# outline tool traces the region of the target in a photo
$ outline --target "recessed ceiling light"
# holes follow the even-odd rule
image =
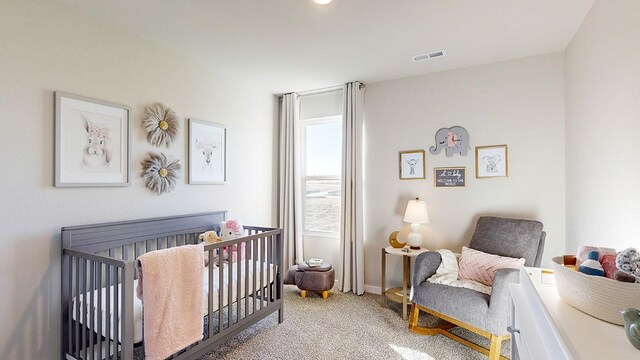
[[[314,3],[321,5],[326,5],[332,2],[332,0],[313,0]]]

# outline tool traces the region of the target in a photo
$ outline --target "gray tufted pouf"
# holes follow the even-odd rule
[[[335,271],[330,263],[323,262],[320,266],[310,267],[307,263],[303,262],[298,265],[294,265],[289,268],[284,279],[284,284],[295,285],[301,290],[301,296],[305,298],[308,291],[321,292],[322,297],[325,299],[329,296],[329,290],[334,286],[335,278]]]

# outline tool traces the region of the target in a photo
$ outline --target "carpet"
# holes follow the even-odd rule
[[[350,293],[342,293],[334,289],[327,300],[314,293],[309,293],[306,299],[301,298],[296,286],[285,286],[284,296],[285,300],[284,322],[278,325],[276,313],[272,314],[200,358],[201,360],[222,359],[357,359],[365,358],[378,359],[441,359],[445,360],[462,359],[487,359],[483,355],[441,335],[431,336],[424,336],[412,333],[407,328],[407,323],[401,319],[401,305],[388,301],[388,307],[381,307],[380,296],[367,293],[361,296]],[[487,340],[463,329],[455,328],[450,331],[484,347],[488,346]],[[436,319],[427,314],[420,314],[420,326],[433,325]],[[509,343],[504,342],[501,354],[509,356]]]

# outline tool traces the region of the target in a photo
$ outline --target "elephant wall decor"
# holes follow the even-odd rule
[[[469,135],[465,128],[458,126],[454,126],[449,128],[440,128],[435,135],[436,145],[429,148],[430,153],[434,155],[438,154],[442,150],[444,149],[447,157],[453,156],[453,154],[458,153],[462,156],[466,156],[470,148]]]

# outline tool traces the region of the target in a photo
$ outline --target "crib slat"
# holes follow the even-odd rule
[[[74,257],[75,283],[75,308],[76,306],[75,315],[75,354],[76,358],[80,358],[80,328],[79,326],[80,320],[80,263],[78,257]]]
[[[213,281],[214,272],[213,253],[216,250],[209,250],[207,254],[209,262],[208,271],[209,271],[208,288],[208,334],[209,338],[213,336],[213,324],[214,320],[213,313],[213,299],[214,279]]]
[[[255,313],[257,309],[256,308],[257,285],[257,281],[256,274],[258,267],[256,262],[258,249],[257,244],[257,239],[252,240],[253,253],[253,257],[252,261],[253,265],[252,275],[253,279],[253,283],[252,284],[253,290],[252,294],[253,304],[252,313]]]
[[[95,329],[94,304],[95,273],[95,261],[89,261],[89,266],[90,276],[89,283],[90,283],[89,287],[90,291],[89,304],[89,346],[91,357],[93,359],[94,349],[94,333]]]
[[[84,353],[84,359],[86,359],[87,351],[86,343],[87,329],[87,304],[88,300],[86,295],[87,281],[87,261],[84,259],[82,259],[81,264],[82,277],[81,286],[81,293],[83,298],[82,305],[82,313],[81,315],[82,319],[81,342],[82,350]]]
[[[227,313],[228,323],[227,327],[231,327],[232,321],[232,314],[233,302],[232,298],[233,294],[233,277],[232,279],[233,273],[233,255],[232,246],[228,246],[229,257],[228,260],[228,282],[227,284],[228,288],[227,293],[228,291]],[[236,256],[238,255],[236,252]]]
[[[220,255],[218,258],[218,272],[219,278],[218,293],[218,329],[217,333],[222,332],[223,326],[223,298],[224,288],[223,283],[224,285],[223,274],[224,270],[223,266],[223,262],[222,249],[220,249]]]
[[[236,315],[236,323],[240,321],[241,317],[241,297],[242,291],[241,287],[242,283],[241,273],[241,255],[244,255],[244,247],[241,245],[244,245],[244,242],[238,244],[238,256],[236,276],[237,280],[236,289],[236,306],[235,306],[237,314]]]
[[[265,253],[265,249],[266,239],[267,238],[263,237],[259,239],[260,243],[260,309],[262,310],[264,306],[264,291],[265,287],[264,280],[264,273]]]
[[[97,326],[97,333],[98,331],[97,339],[98,355],[98,359],[102,359],[102,314],[104,311],[102,305],[102,294],[104,289],[102,279],[102,270],[103,264],[98,263],[97,271],[96,275],[97,275],[98,290],[97,301],[97,308],[99,309],[98,313]]]
[[[106,324],[105,340],[107,343],[106,351],[107,349],[106,358],[110,358],[111,354],[111,343],[112,345],[111,336],[111,306],[112,302],[111,297],[111,279],[112,265],[105,265],[106,281],[106,302],[105,306]]]
[[[268,291],[267,306],[269,306],[271,301],[272,301],[272,294],[271,273],[272,265],[271,265],[273,261],[273,248],[272,244],[273,240],[273,236],[269,236],[267,239],[267,283]]]
[[[113,343],[114,347],[113,354],[115,359],[118,360],[118,348],[117,348],[119,340],[119,332],[120,328],[119,317],[120,308],[119,303],[119,269],[116,267],[114,267],[114,292],[113,290],[114,296],[114,303],[113,320],[114,330]]]
[[[73,265],[73,257],[69,255],[67,259],[64,263],[68,266],[68,292],[69,292],[67,300],[68,304],[67,318],[68,322],[66,332],[67,330],[67,339],[68,343],[67,354],[73,354],[73,347],[72,349],[73,341],[72,337],[73,311],[73,297],[72,295],[73,277],[74,270]]]
[[[245,252],[246,257],[245,262],[245,285],[244,289],[245,311],[245,319],[249,314],[249,280],[250,276],[249,271],[249,263],[251,256],[250,251],[251,253],[251,242],[245,242],[246,246],[245,247]]]

